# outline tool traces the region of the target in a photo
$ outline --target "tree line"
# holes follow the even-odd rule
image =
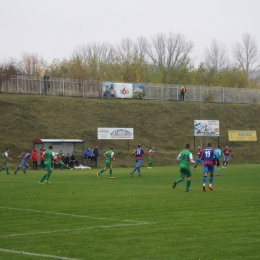
[[[42,77],[45,73],[51,78],[67,78],[81,80],[90,80],[123,82],[177,84],[247,88],[258,88],[258,79],[257,74],[260,67],[260,57],[257,43],[254,37],[248,33],[243,34],[241,42],[234,43],[232,50],[232,58],[230,58],[225,45],[214,38],[209,46],[205,50],[199,66],[195,67],[191,57],[194,46],[193,42],[187,39],[181,34],[175,34],[171,32],[168,35],[161,33],[154,35],[149,39],[145,37],[140,37],[135,41],[128,39],[122,39],[120,43],[113,45],[107,42],[101,43],[89,43],[76,47],[72,53],[71,58],[62,60],[54,59],[49,65],[39,54],[23,53],[19,61],[12,59],[0,62],[0,76],[4,77],[12,75],[20,75],[38,77]]]

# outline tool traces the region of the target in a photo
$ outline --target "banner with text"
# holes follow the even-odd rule
[[[228,133],[229,141],[257,141],[257,135],[255,130],[228,130]]]
[[[98,128],[98,138],[99,140],[110,139],[125,139],[123,140],[130,139],[134,139],[134,132],[133,128]]]
[[[103,82],[103,98],[133,98],[133,84],[125,83],[119,83],[107,82]]]
[[[219,120],[194,120],[194,136],[215,136],[215,137],[220,135],[219,122]]]

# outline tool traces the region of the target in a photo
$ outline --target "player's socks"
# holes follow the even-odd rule
[[[44,174],[42,177],[42,179],[40,181],[41,183],[46,179],[47,175],[48,174]]]
[[[197,165],[196,166],[195,164],[194,169],[196,169]]]
[[[110,170],[110,177],[112,177],[112,170]]]
[[[203,176],[203,185],[206,185],[207,177],[208,176]]]
[[[189,189],[191,183],[191,180],[187,180],[186,183],[186,190],[190,190]]]
[[[140,170],[140,168],[138,168],[138,175],[141,175]]]
[[[229,162],[226,162],[225,167],[227,167],[228,163]]]
[[[18,166],[14,173],[17,174],[17,172],[18,172],[20,168]]]
[[[133,174],[137,169],[136,166],[132,171]]]
[[[23,171],[25,174],[26,172],[26,171],[28,168],[26,165]]]
[[[103,168],[99,173],[98,171],[98,175],[102,174],[105,170]]]
[[[177,179],[176,182],[177,184],[183,181],[183,179],[181,178]]]
[[[211,187],[213,182],[214,176],[210,176],[209,184]]]
[[[6,168],[6,173],[9,174],[9,168]]]
[[[51,177],[52,172],[49,172],[47,175],[46,180],[49,181],[50,175]]]

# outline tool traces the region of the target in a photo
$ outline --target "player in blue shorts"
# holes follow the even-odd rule
[[[17,174],[17,173],[21,167],[24,167],[23,173],[26,174],[26,170],[27,170],[29,166],[27,162],[27,160],[31,158],[31,154],[29,153],[23,153],[19,156],[17,157],[21,157],[23,154],[24,156],[20,164],[17,168],[14,173]]]
[[[135,156],[136,164],[136,165],[132,171],[131,174],[132,178],[134,175],[134,173],[137,169],[138,173],[138,176],[141,177],[140,166],[141,168],[142,159],[142,155],[145,155],[146,154],[144,150],[141,146],[141,144],[138,144],[138,147],[134,150],[132,154]]]
[[[213,190],[212,184],[213,182],[214,174],[214,170],[215,158],[214,160],[215,155],[215,151],[212,147],[211,149],[211,143],[208,143],[207,148],[203,150],[202,157],[204,163],[203,170],[203,191],[206,191],[206,188],[207,174],[210,173],[209,185],[209,189],[212,190]]]
[[[197,153],[197,157],[196,162],[194,166],[193,171],[195,171],[198,164],[199,164],[203,165],[203,161],[201,157],[202,157],[202,152],[203,152],[200,146],[198,146]]]

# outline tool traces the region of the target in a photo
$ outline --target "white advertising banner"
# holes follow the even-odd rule
[[[133,128],[98,128],[98,138],[99,140],[112,139],[125,139],[123,140],[130,139],[134,139],[134,132]]]
[[[194,136],[219,136],[220,134],[219,124],[219,120],[194,120]]]
[[[133,98],[133,84],[125,83],[119,83],[107,82],[103,82],[103,98]]]

